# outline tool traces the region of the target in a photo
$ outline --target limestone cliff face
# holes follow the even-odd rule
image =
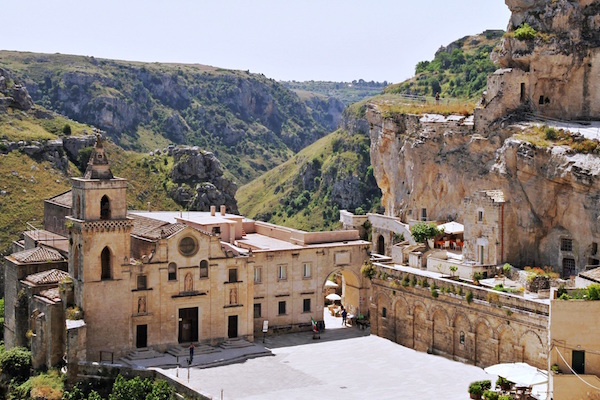
[[[499,50],[493,56],[502,68],[511,68],[525,73],[516,77],[522,85],[520,89],[520,100],[532,112],[563,119],[593,119],[600,116],[600,87],[597,78],[600,74],[600,2],[591,0],[506,0],[506,4],[512,12],[506,35]],[[526,22],[538,32],[534,37],[529,39],[517,38],[513,33]],[[519,91],[518,87],[510,90]]]
[[[459,117],[451,119],[405,115],[384,118],[376,106],[371,104],[366,113],[370,124],[371,156],[375,176],[383,194],[382,202],[388,215],[399,216],[406,220],[419,218],[425,208],[427,220],[456,220],[463,223],[476,215],[464,215],[462,200],[479,190],[502,190],[507,201],[504,214],[506,250],[505,259],[516,265],[561,266],[560,240],[564,237],[573,238],[572,256],[580,269],[589,262],[588,257],[594,255],[593,243],[600,243],[600,156],[592,154],[578,154],[569,148],[560,146],[545,148],[537,147],[514,137],[515,128],[507,127],[475,131],[470,121]]]

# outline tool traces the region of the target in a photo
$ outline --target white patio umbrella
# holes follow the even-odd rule
[[[336,301],[341,300],[341,296],[338,295],[334,293],[333,293],[326,296],[324,297],[327,299],[331,301]]]
[[[524,386],[528,387],[548,382],[548,376],[546,372],[539,369],[526,363],[501,363],[485,368],[484,371],[491,374],[500,376],[514,383],[518,386]]]
[[[438,225],[438,229],[442,230],[443,229],[445,234],[454,234],[463,233],[464,231],[464,225],[461,224],[454,221],[449,222],[444,224]]]
[[[338,284],[332,281],[328,280],[327,280],[325,284],[325,287],[328,287],[335,288],[339,286]]]

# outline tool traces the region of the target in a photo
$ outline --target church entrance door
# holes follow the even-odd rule
[[[191,308],[184,308],[179,310],[179,337],[178,339],[179,343],[194,342],[198,341],[198,307],[193,307]]]
[[[147,347],[147,325],[137,325],[136,330],[136,347],[139,348],[143,348]]]
[[[238,317],[237,315],[235,316],[229,316],[228,319],[228,337],[231,338],[236,338],[238,335]]]

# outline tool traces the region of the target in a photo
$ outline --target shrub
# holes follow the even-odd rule
[[[21,347],[14,347],[0,355],[0,367],[4,373],[19,383],[26,381],[29,377],[32,364],[31,361],[31,352],[25,348]]]
[[[498,400],[499,396],[499,393],[491,390],[485,390],[483,393],[483,398],[487,400]]]
[[[512,266],[510,265],[511,264],[505,263],[502,268],[503,272],[504,275],[507,276],[509,275],[512,269]]]
[[[409,280],[408,275],[404,275],[403,280],[402,278],[401,284],[403,287],[407,287],[409,284]]]
[[[361,268],[361,274],[365,277],[371,280],[374,276],[376,271],[375,272],[375,267],[372,263],[368,262],[366,262]]]
[[[538,32],[527,23],[523,23],[522,25],[517,28],[514,32],[514,37],[519,40],[531,40],[535,38]]]
[[[511,395],[506,394],[504,395],[500,395],[498,398],[498,400],[511,400],[513,399]]]
[[[413,275],[410,281],[410,286],[413,287],[417,285],[417,280],[415,276]]]
[[[440,295],[439,294],[437,290],[433,285],[431,288],[431,293],[432,297],[436,298]]]
[[[473,300],[473,295],[472,291],[468,291],[466,294],[465,298],[468,304],[470,304]]]
[[[71,135],[72,131],[70,126],[69,124],[65,124],[62,129],[62,133],[68,136],[69,135]]]
[[[542,129],[544,130],[545,138],[548,140],[553,140],[553,141],[558,139],[558,135],[556,130],[553,128],[546,126]]]

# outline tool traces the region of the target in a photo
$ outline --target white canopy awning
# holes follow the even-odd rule
[[[444,233],[450,234],[454,234],[463,233],[464,231],[464,225],[461,224],[454,221],[449,222],[444,224],[438,225],[438,229],[442,230],[443,228]]]
[[[518,386],[526,386],[528,387],[548,382],[548,376],[546,372],[539,369],[526,363],[518,362],[520,363],[504,363],[493,365],[484,369],[484,371],[490,374],[500,376],[514,383]]]

